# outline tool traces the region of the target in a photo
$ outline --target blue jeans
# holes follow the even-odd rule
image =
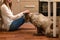
[[[13,21],[11,25],[10,24],[10,28],[9,31],[13,31],[18,29],[25,21],[26,20],[22,17],[18,19]]]

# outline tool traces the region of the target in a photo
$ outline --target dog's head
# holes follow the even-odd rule
[[[25,15],[25,21],[28,22],[32,22],[32,20],[34,17],[38,17],[36,16],[40,14],[36,13],[28,13],[26,14]]]
[[[27,22],[31,22],[31,19],[34,14],[32,13],[28,13],[30,14],[25,14],[25,21]]]

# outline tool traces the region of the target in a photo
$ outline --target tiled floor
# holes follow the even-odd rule
[[[32,24],[28,23],[26,23],[20,27],[22,28],[20,29],[15,31],[9,32],[0,32],[0,40],[59,40],[59,38],[48,38],[45,36],[35,36],[34,33],[36,33],[36,29],[35,28]]]

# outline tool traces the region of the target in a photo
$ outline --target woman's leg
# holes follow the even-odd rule
[[[10,30],[9,31],[17,30],[25,21],[26,20],[22,17],[18,19],[14,21],[13,21],[10,27]]]

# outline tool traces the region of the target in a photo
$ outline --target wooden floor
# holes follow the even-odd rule
[[[36,33],[36,29],[35,28],[32,24],[28,23],[26,23],[22,25],[21,28],[21,29],[15,31],[9,32],[0,32],[0,40],[59,40],[59,38],[49,38],[45,36],[37,36],[33,34]]]

